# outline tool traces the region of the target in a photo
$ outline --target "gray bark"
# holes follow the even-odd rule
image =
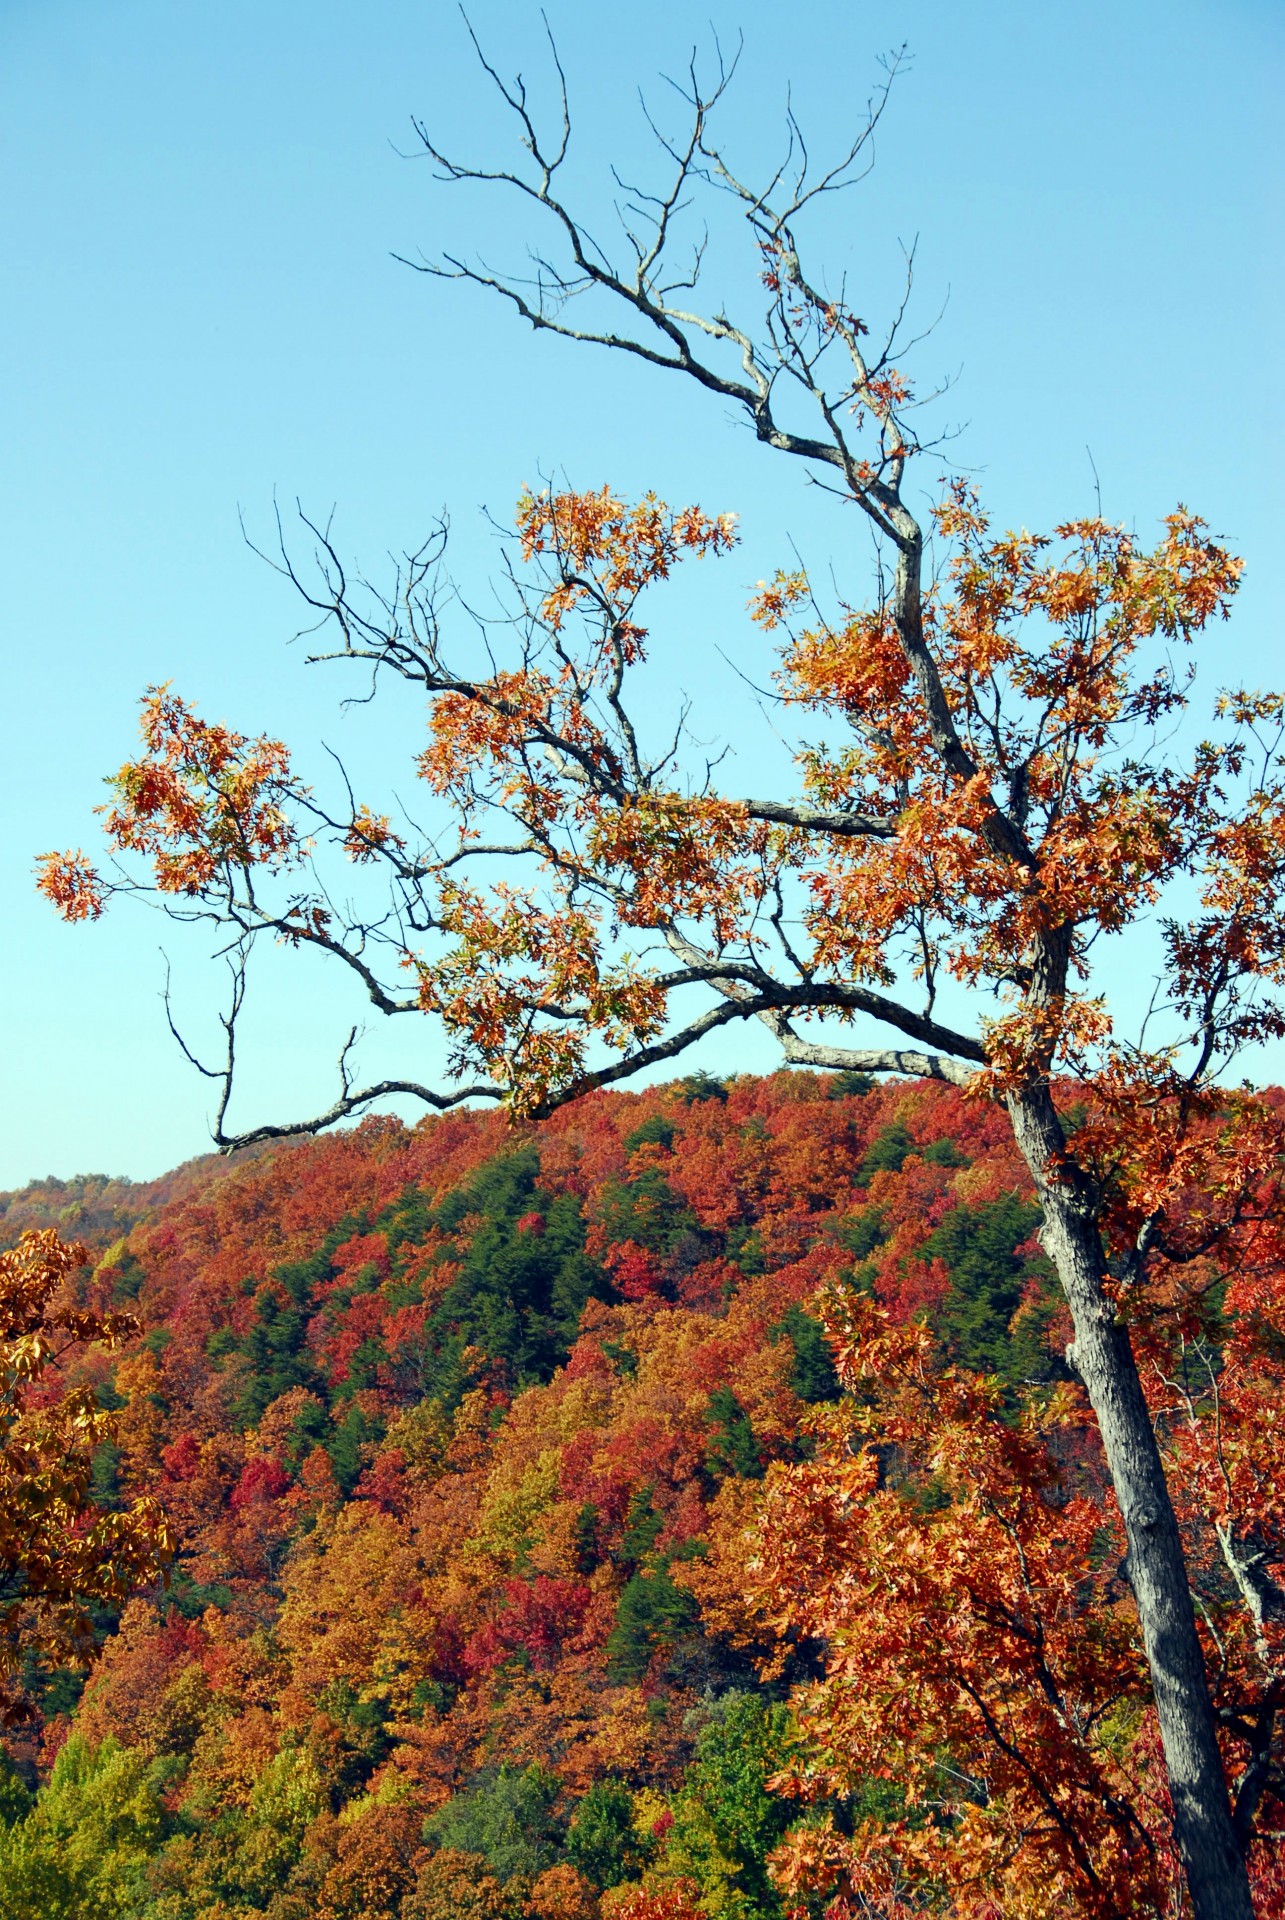
[[[1042,1242],[1057,1272],[1071,1312],[1075,1338],[1067,1356],[1082,1380],[1097,1419],[1128,1543],[1127,1571],[1137,1604],[1172,1797],[1175,1834],[1197,1920],[1254,1920],[1246,1867],[1234,1828],[1177,1523],[1129,1335],[1104,1291],[1105,1255],[1095,1216],[1077,1205],[1074,1181],[1049,1177],[1065,1149],[1064,1133],[1047,1087],[1038,1085],[1008,1094],[1007,1105],[1016,1140],[1032,1174],[1043,1211]]]

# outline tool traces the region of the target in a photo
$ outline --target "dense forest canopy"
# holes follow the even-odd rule
[[[114,1418],[93,1462],[97,1496],[108,1509],[158,1496],[179,1538],[169,1581],[97,1611],[97,1657],[25,1673],[35,1717],[8,1735],[0,1857],[8,1913],[162,1920],[339,1920],[592,1920],[778,1920],[843,1895],[870,1913],[1154,1914],[1179,1899],[1146,1679],[1111,1497],[1065,1361],[1066,1312],[1037,1241],[1031,1186],[1000,1111],[951,1087],[784,1075],[595,1095],[516,1135],[498,1115],[460,1114],[407,1130],[390,1120],[226,1164],[198,1163],[151,1190],[40,1187],[6,1201],[17,1223],[58,1202],[97,1251],[81,1291],[138,1319],[126,1348],[84,1347],[64,1364]],[[1175,1385],[1208,1395],[1200,1365],[1220,1369],[1223,1461],[1242,1490],[1277,1468],[1266,1412],[1281,1369],[1253,1345],[1263,1277],[1149,1348],[1159,1429],[1186,1486],[1184,1512],[1218,1701],[1230,1731],[1269,1695],[1274,1628],[1247,1620],[1207,1539],[1217,1463]],[[1261,1505],[1264,1565],[1278,1570],[1285,1543],[1271,1502]],[[1274,1759],[1262,1780],[1264,1825],[1280,1823]],[[1277,1897],[1275,1854],[1254,1854],[1261,1897]]]

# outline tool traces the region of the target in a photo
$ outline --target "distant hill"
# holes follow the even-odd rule
[[[96,1251],[107,1247],[156,1210],[228,1169],[233,1162],[216,1155],[205,1155],[193,1159],[151,1181],[135,1182],[120,1176],[86,1174],[64,1179],[52,1176],[30,1182],[20,1189],[0,1192],[0,1248],[12,1246],[22,1232],[32,1228],[54,1227],[65,1239],[77,1239]],[[235,1157],[240,1162],[255,1156],[247,1152]]]

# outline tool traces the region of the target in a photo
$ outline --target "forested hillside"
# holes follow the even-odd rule
[[[142,1336],[118,1356],[94,1348],[74,1363],[119,1421],[95,1468],[100,1498],[158,1495],[181,1542],[169,1585],[102,1617],[93,1670],[28,1676],[38,1718],[10,1731],[0,1847],[6,1914],[172,1920],[446,1920],[770,1918],[860,1886],[862,1834],[897,1832],[905,1879],[867,1912],[1155,1912],[1118,1903],[1131,1877],[1148,1901],[1169,1872],[1146,1828],[1155,1757],[1113,1518],[1059,1353],[1066,1334],[1034,1232],[1037,1217],[1003,1116],[952,1088],[787,1074],[591,1096],[525,1132],[492,1115],[462,1114],[407,1129],[385,1120],[245,1161],[193,1165],[172,1190],[10,1195],[11,1216],[59,1201],[126,1222],[84,1287],[139,1316]],[[1031,1856],[1052,1863],[1043,1893],[1013,1834],[1022,1806],[941,1715],[942,1662],[988,1670],[1013,1620],[977,1599],[983,1639],[953,1641],[955,1618],[917,1632],[910,1600],[879,1629],[925,1737],[865,1766],[860,1728],[828,1756],[826,1682],[836,1648],[877,1682],[877,1653],[816,1598],[854,1583],[840,1535],[897,1502],[900,1567],[922,1560],[915,1604],[927,1609],[937,1559],[971,1602],[970,1539],[995,1571],[1014,1540],[1052,1673],[1057,1622],[1076,1616],[1076,1701],[1093,1701],[1066,1735],[1074,1790],[1108,1803],[1092,1869],[1103,1903],[1050,1829]],[[976,1898],[1009,1876],[1027,1904],[947,1906],[930,1850],[952,1822],[986,1815],[1004,1859],[976,1857]],[[817,1570],[812,1616],[786,1604],[792,1551]],[[1005,1653],[1012,1741],[1031,1738],[1019,1661]],[[844,1489],[880,1407],[879,1472]],[[984,1541],[1019,1483],[1028,1515]],[[822,1335],[816,1296],[825,1281],[834,1347]],[[961,1815],[942,1782],[968,1775]],[[975,1493],[951,1479],[961,1448]]]
[[[13,1246],[23,1231],[49,1226],[95,1250],[101,1250],[128,1232],[137,1222],[180,1195],[204,1184],[216,1174],[226,1171],[226,1163],[211,1155],[191,1161],[152,1181],[140,1182],[98,1174],[83,1175],[67,1179],[52,1177],[32,1182],[22,1189],[0,1192],[0,1248]]]

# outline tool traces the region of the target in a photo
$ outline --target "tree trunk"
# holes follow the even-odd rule
[[[1236,1840],[1178,1527],[1129,1335],[1102,1289],[1107,1265],[1096,1219],[1078,1206],[1072,1186],[1050,1179],[1050,1169],[1065,1148],[1065,1137],[1048,1088],[1036,1085],[1012,1092],[1005,1097],[1016,1140],[1032,1174],[1043,1211],[1042,1242],[1057,1272],[1072,1315],[1075,1337],[1068,1357],[1083,1381],[1097,1420],[1128,1543],[1128,1571],[1143,1635],[1172,1798],[1175,1834],[1196,1920],[1254,1920],[1246,1864]]]

